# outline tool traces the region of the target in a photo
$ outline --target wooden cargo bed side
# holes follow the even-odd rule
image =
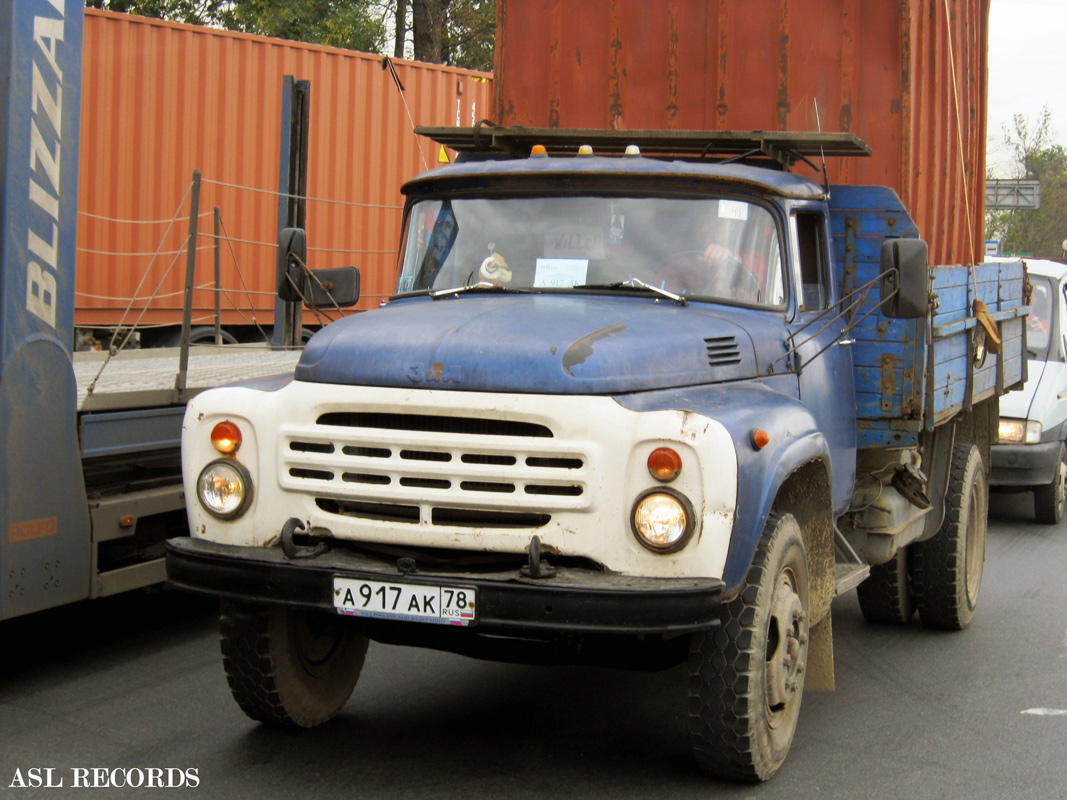
[[[858,320],[852,330],[854,375],[857,403],[859,448],[915,444],[921,426],[923,379],[923,338],[921,320],[891,320],[876,308],[880,299],[877,281],[867,288],[862,288],[878,278],[881,272],[881,246],[887,238],[918,237],[918,229],[895,192],[883,186],[831,186],[830,206],[832,243],[838,281],[846,297],[858,289],[860,300],[852,311],[851,320]]]
[[[928,361],[931,378],[925,416],[930,427],[943,423],[961,411],[969,410],[974,404],[1001,394],[1014,385],[1025,381],[1025,371],[1024,300],[1025,267],[1017,262],[979,264],[972,268],[961,266],[937,266],[932,268],[934,307],[931,350]],[[973,302],[976,298],[984,302],[992,319],[996,324],[1002,343],[1000,354],[986,353],[983,359],[976,348],[975,337],[980,326],[972,313]]]
[[[1025,345],[1023,319],[1024,266],[1020,263],[986,263],[973,268],[962,266],[933,266],[931,272],[934,306],[929,349],[926,334],[926,320],[892,320],[876,309],[880,295],[876,285],[862,292],[852,318],[860,320],[852,330],[854,371],[860,448],[914,445],[922,427],[929,429],[1025,380]],[[888,238],[915,237],[919,232],[894,191],[883,187],[834,186],[831,190],[831,221],[834,255],[839,280],[847,295],[879,277],[881,244]],[[977,321],[971,310],[976,298],[985,303],[1003,341],[1001,355],[990,353],[975,362],[973,337]]]

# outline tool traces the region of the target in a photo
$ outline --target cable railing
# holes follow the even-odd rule
[[[163,291],[177,262],[171,262],[152,292],[146,289],[150,276],[164,259],[178,257],[189,252],[187,237],[175,247],[171,242],[181,219],[187,217],[183,210],[189,197],[190,183],[173,215],[169,218],[140,220],[80,211],[79,216],[116,226],[168,226],[158,238],[155,250],[139,248],[124,250],[82,246],[77,248],[79,254],[96,257],[131,259],[151,259],[139,274],[139,281],[132,294],[124,295],[95,291],[76,291],[76,298],[103,303],[125,303],[118,320],[94,326],[147,330],[176,325],[178,321],[148,324],[143,319],[145,312],[166,310],[171,313],[176,309],[171,305],[160,305],[161,301],[183,296],[186,290]],[[234,245],[275,250],[278,243],[251,236],[231,234],[225,230],[226,222],[219,211],[222,232],[216,233],[202,229],[197,231],[197,255],[224,248],[228,279],[212,283],[198,282],[193,289],[201,299],[208,293],[219,295],[229,317],[239,316],[243,325],[258,327],[257,312],[266,310],[261,299],[258,304],[254,298],[270,296],[275,292],[249,288],[263,283],[261,277],[248,281]],[[381,203],[370,203],[293,194],[201,177],[201,182],[228,190],[351,208],[372,208],[398,212],[403,206]],[[309,247],[308,254],[368,256],[396,255],[397,248]],[[197,220],[214,218],[216,210],[197,211]],[[388,294],[364,293],[364,297],[371,300],[385,298]],[[113,341],[108,346],[128,346],[129,341]],[[271,281],[275,278],[272,266]]]
[[[142,270],[132,273],[137,284],[127,296],[97,291],[76,291],[77,298],[96,303],[123,303],[122,308],[94,305],[98,321],[111,310],[109,322],[82,326],[76,321],[76,327],[111,330],[106,346],[107,355],[86,393],[91,396],[112,356],[129,347],[141,344],[141,333],[182,325],[179,343],[182,354],[175,390],[183,391],[189,344],[191,326],[214,326],[207,339],[214,344],[238,341],[222,323],[224,307],[229,320],[239,319],[245,340],[271,345],[275,303],[263,299],[276,297],[274,256],[278,244],[245,234],[235,236],[228,231],[220,206],[202,212],[199,208],[200,183],[228,190],[332,205],[343,208],[372,208],[397,213],[403,206],[287,194],[234,183],[201,178],[197,170],[170,218],[141,220],[115,217],[79,210],[80,217],[114,226],[165,227],[159,235],[147,240],[157,242],[154,250],[137,249],[122,250],[99,247],[77,247],[77,252],[92,259],[149,259]],[[309,254],[382,256],[395,255],[398,249],[326,247],[307,247]],[[247,259],[259,259],[256,250],[271,251],[269,267],[271,291],[262,290],[262,275],[248,276]],[[311,309],[317,324],[322,325],[353,312],[338,308],[329,312]],[[175,268],[184,254],[187,260],[185,289],[173,290]],[[183,298],[181,319],[159,321],[160,315],[177,314],[174,299]],[[213,279],[204,280],[213,267],[202,264],[203,253],[214,251]],[[210,218],[215,221],[214,232],[200,229],[199,223]],[[188,232],[175,243],[183,219],[187,221]],[[389,294],[364,293],[361,297],[373,300],[384,298]],[[268,310],[272,321],[262,324],[258,315]],[[204,297],[210,297],[213,311],[205,314]],[[105,349],[104,344],[91,339],[88,347]],[[222,261],[225,252],[227,280],[223,281]],[[239,247],[252,248],[251,256],[246,249],[239,258]],[[145,242],[145,234],[137,234],[137,241]],[[395,233],[399,240],[399,216]],[[190,241],[198,242],[190,253]],[[194,296],[202,299],[194,304]]]

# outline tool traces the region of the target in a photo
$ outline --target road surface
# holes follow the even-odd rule
[[[863,621],[853,592],[834,602],[838,690],[806,696],[792,752],[779,774],[765,786],[719,784],[700,776],[688,752],[684,667],[653,675],[580,668],[539,668],[479,662],[448,654],[372,645],[357,692],[338,719],[316,730],[294,733],[267,730],[244,718],[227,691],[219,653],[213,603],[165,592],[135,593],[0,623],[0,797],[141,797],[159,792],[110,784],[149,773],[176,785],[165,796],[240,798],[657,798],[705,797],[772,798],[1067,798],[1067,524],[1052,528],[1031,522],[1029,496],[993,496],[984,586],[976,619],[965,633],[928,632],[916,621],[907,626],[870,626]],[[111,788],[93,793],[83,786],[96,778]],[[33,777],[56,788],[26,789]]]

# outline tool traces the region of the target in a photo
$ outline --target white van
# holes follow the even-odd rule
[[[1030,313],[1027,324],[1028,378],[1023,390],[1007,393],[1000,400],[999,443],[993,446],[990,486],[1001,491],[1033,491],[1035,515],[1039,522],[1054,524],[1063,519],[1067,479],[1067,310],[1065,302],[1067,265],[1045,260],[1025,259],[1030,281],[1033,287]]]

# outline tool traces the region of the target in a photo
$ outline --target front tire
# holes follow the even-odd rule
[[[703,771],[718,777],[753,781],[769,779],[783,763],[791,745],[802,697],[809,638],[809,580],[806,554],[800,528],[791,514],[771,514],[738,597],[723,606],[721,627],[696,632],[691,636],[689,670],[689,708],[691,741],[698,762]]]
[[[977,602],[984,568],[988,506],[988,491],[983,463],[978,448],[969,444],[959,444],[954,448],[945,503],[945,519],[934,538],[914,544],[913,582],[920,618],[925,626],[949,630],[962,630],[971,622]]]
[[[369,641],[344,619],[328,614],[273,607],[224,602],[220,619],[221,646],[225,671],[232,694],[240,707],[252,719],[277,726],[307,728],[323,723],[338,713],[350,697],[361,671]]]
[[[1048,524],[1058,524],[1064,516],[1065,501],[1067,497],[1067,447],[1061,444],[1056,475],[1048,485],[1034,487],[1034,498],[1035,518],[1039,523]]]

